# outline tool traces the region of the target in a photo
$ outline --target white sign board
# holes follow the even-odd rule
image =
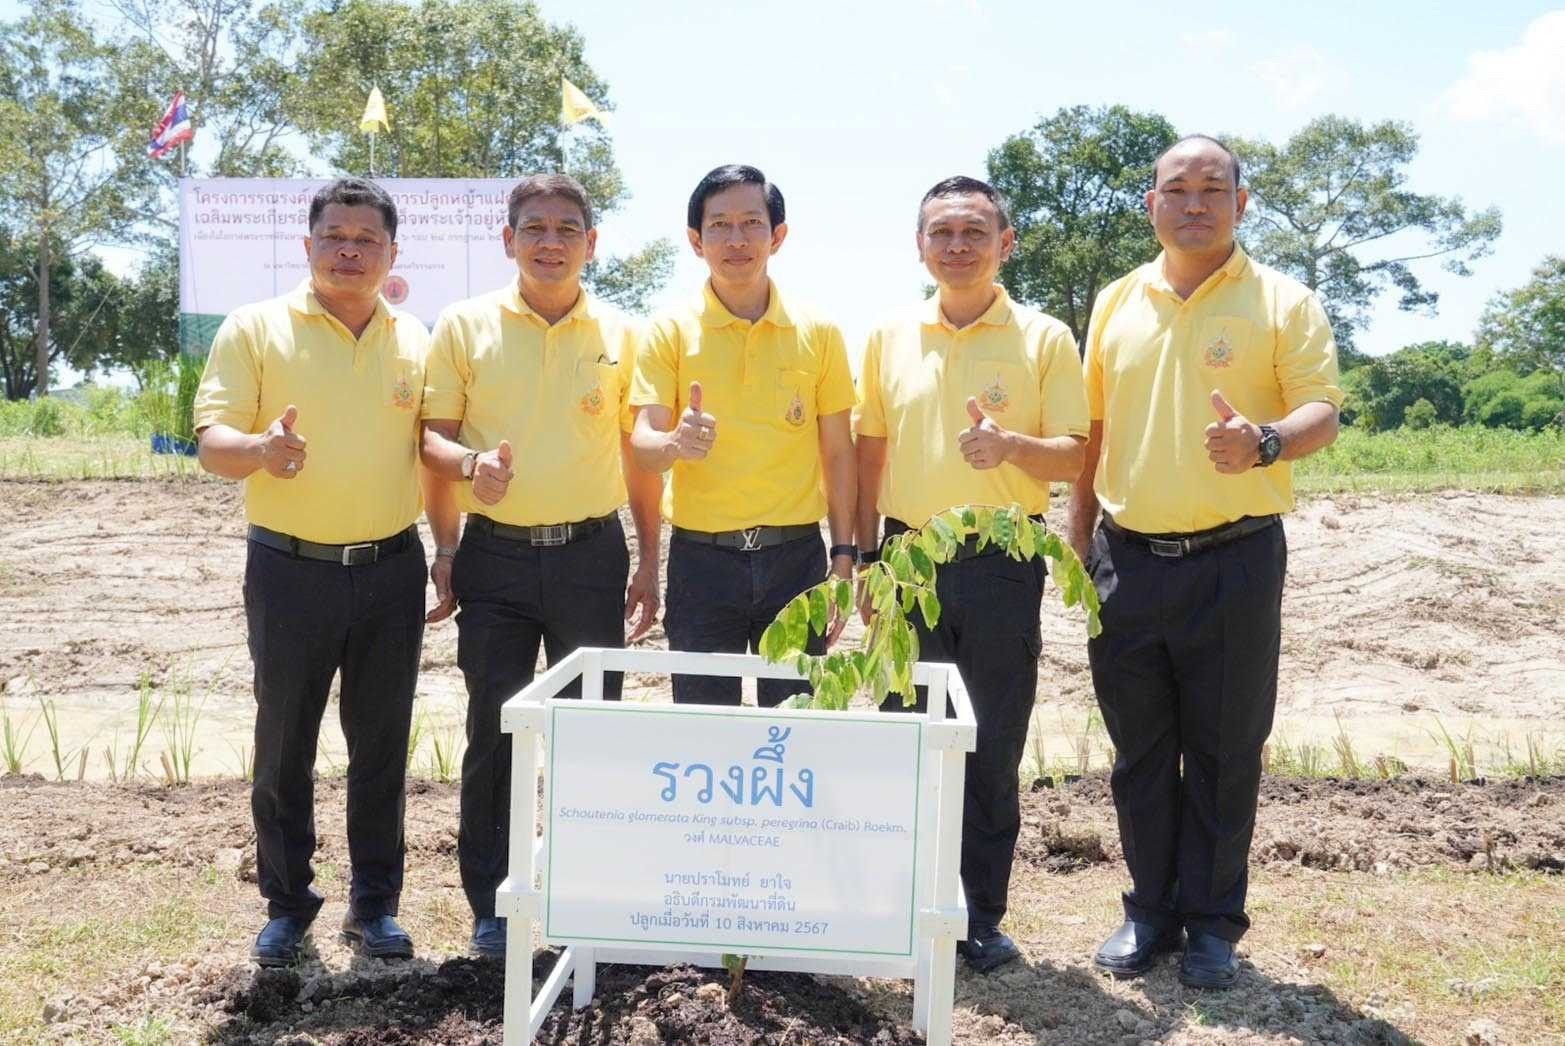
[[[912,956],[918,939],[914,904],[923,724],[921,717],[787,712],[740,716],[717,709],[556,701],[549,704],[544,939],[551,943],[587,942],[671,950],[706,947],[742,954]]]
[[[185,351],[204,351],[222,318],[238,306],[289,292],[308,276],[304,247],[310,198],[330,179],[182,179],[180,183],[180,307]],[[399,256],[383,290],[390,302],[432,326],[440,311],[449,303],[499,288],[515,278],[515,263],[505,256],[501,235],[506,221],[506,203],[515,179],[378,179],[397,205]]]

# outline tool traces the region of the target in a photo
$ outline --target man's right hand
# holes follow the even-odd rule
[[[262,466],[269,475],[281,479],[293,479],[305,467],[307,439],[293,431],[299,413],[294,405],[288,405],[281,416],[274,420],[260,436],[260,453]]]
[[[437,555],[430,566],[430,579],[435,589],[437,605],[426,613],[425,623],[435,623],[449,617],[457,609],[457,601],[451,587],[452,570],[454,562],[450,556]]]
[[[687,408],[681,415],[677,426],[670,435],[668,444],[672,449],[677,460],[700,460],[706,457],[715,443],[717,428],[717,419],[702,411],[702,391],[699,383],[692,381]]]
[[[1091,530],[1083,531],[1075,527],[1069,527],[1067,530],[1066,541],[1085,567],[1093,536]]]
[[[494,505],[503,499],[514,476],[512,468],[512,450],[508,440],[501,440],[496,449],[479,453],[474,464],[472,482],[474,496],[484,505]]]

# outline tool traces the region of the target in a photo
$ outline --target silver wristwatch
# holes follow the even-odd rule
[[[469,450],[463,457],[461,461],[461,475],[464,480],[472,480],[476,466],[477,452]]]

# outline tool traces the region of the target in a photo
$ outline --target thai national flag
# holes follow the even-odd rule
[[[193,140],[193,128],[188,112],[185,95],[181,92],[176,92],[167,109],[152,132],[148,149],[149,155],[154,158],[161,158],[179,145]]]

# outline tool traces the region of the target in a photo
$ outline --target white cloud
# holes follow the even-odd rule
[[[1342,86],[1348,78],[1347,72],[1310,44],[1298,44],[1286,50],[1275,53],[1252,64],[1248,71],[1267,87],[1279,108],[1285,111],[1298,111],[1311,106],[1331,89]]]
[[[1443,96],[1445,111],[1459,121],[1507,120],[1522,125],[1549,144],[1565,144],[1565,10],[1542,15],[1527,26],[1518,45],[1507,49],[1475,52],[1469,58],[1466,72]]]
[[[1234,39],[1233,33],[1227,29],[1217,29],[1197,32],[1181,32],[1179,39],[1181,46],[1187,49],[1201,51],[1213,51],[1224,50],[1232,46]]]

